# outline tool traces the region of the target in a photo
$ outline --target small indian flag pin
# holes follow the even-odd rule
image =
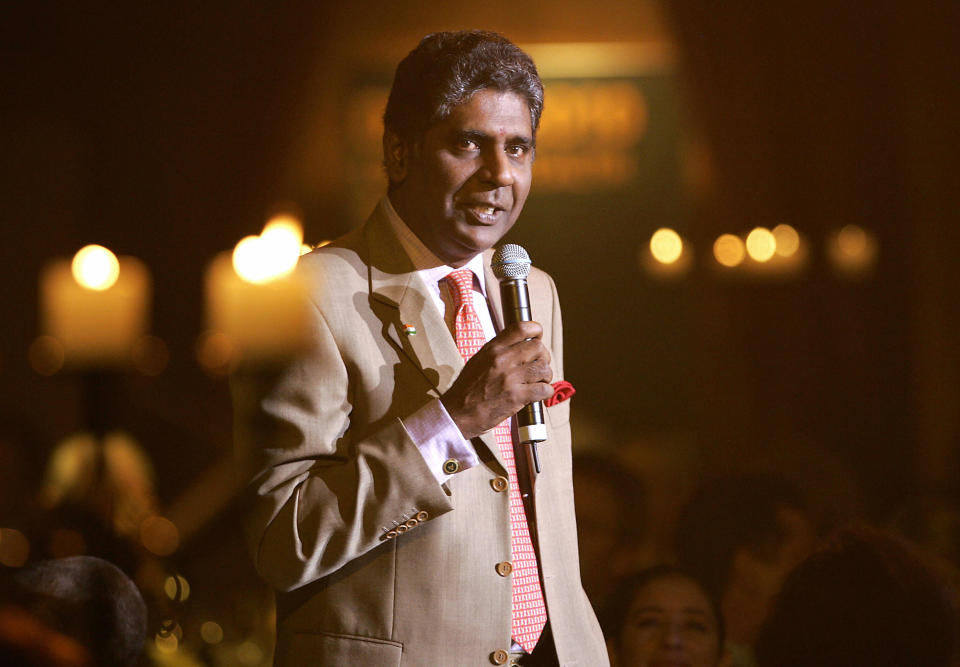
[[[409,336],[416,335],[417,331],[416,326],[409,324],[404,324],[404,333]]]

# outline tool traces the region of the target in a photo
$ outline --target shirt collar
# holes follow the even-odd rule
[[[415,270],[422,275],[429,284],[435,285],[449,274],[457,269],[446,265],[427,248],[419,238],[403,221],[395,210],[387,195],[383,195],[379,203],[380,209],[396,235],[401,246],[412,262]],[[462,267],[472,270],[481,293],[486,296],[483,259],[483,253],[479,253],[472,258]]]

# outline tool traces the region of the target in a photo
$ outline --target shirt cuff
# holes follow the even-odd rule
[[[402,421],[408,433],[440,485],[457,472],[479,465],[479,460],[472,445],[465,439],[439,399],[434,399]]]

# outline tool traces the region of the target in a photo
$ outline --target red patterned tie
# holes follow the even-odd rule
[[[541,634],[547,619],[546,609],[540,584],[536,556],[531,540],[522,499],[520,495],[509,418],[494,428],[495,437],[508,473],[512,558],[512,636],[528,653],[532,652]],[[455,337],[458,349],[465,362],[474,355],[486,341],[481,323],[473,306],[473,272],[468,269],[461,269],[448,275],[445,279],[450,284],[456,309],[455,328]]]

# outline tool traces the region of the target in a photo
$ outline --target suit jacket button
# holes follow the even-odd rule
[[[508,479],[502,476],[498,476],[490,480],[490,483],[493,489],[497,492],[502,492],[508,488]]]
[[[385,536],[386,538],[387,539],[391,539],[395,538],[398,534],[396,530],[390,530],[392,531],[387,532]]]
[[[413,518],[408,520],[405,524],[408,529],[411,529],[419,525],[419,521],[415,518]]]
[[[457,473],[460,469],[460,463],[455,459],[450,458],[445,461],[442,466],[444,473],[451,475]]]
[[[405,532],[409,529],[406,524],[400,524],[395,527],[396,532],[401,533]]]
[[[506,663],[509,657],[507,651],[500,649],[495,651],[490,654],[490,659],[493,664],[498,665],[502,665]]]
[[[513,569],[512,563],[509,561],[505,561],[496,564],[496,570],[499,575],[503,577],[510,575]]]
[[[416,518],[418,522],[422,523],[426,521],[429,517],[429,515],[427,511],[421,511],[417,513]]]

